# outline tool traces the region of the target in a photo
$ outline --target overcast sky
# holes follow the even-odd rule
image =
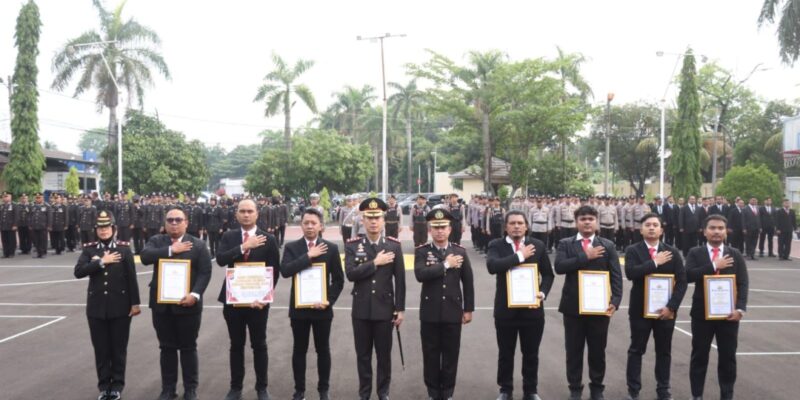
[[[675,56],[656,57],[657,49],[677,54],[690,46],[744,78],[760,62],[770,70],[755,74],[747,85],[765,99],[798,99],[800,68],[791,69],[780,64],[774,25],[759,30],[756,21],[763,0],[573,1],[414,1],[392,2],[366,1],[275,1],[129,0],[123,13],[154,29],[163,41],[161,50],[172,73],[172,81],[158,79],[145,98],[145,112],[158,114],[168,127],[209,144],[219,143],[227,148],[258,142],[257,133],[264,129],[283,129],[283,117],[263,118],[264,105],[252,101],[261,80],[271,69],[270,55],[273,50],[291,62],[298,58],[314,60],[316,64],[298,81],[311,87],[320,110],[332,103],[332,93],[347,85],[359,87],[368,84],[380,89],[380,45],[356,40],[356,36],[403,32],[408,37],[386,40],[386,67],[388,81],[406,82],[404,64],[425,62],[429,48],[462,62],[467,51],[497,49],[507,53],[512,60],[555,56],[557,45],[569,52],[581,52],[589,59],[582,71],[594,90],[596,104],[604,103],[608,91],[616,93],[614,104],[661,100],[675,64]],[[40,68],[40,138],[55,142],[61,150],[76,151],[79,135],[84,129],[107,126],[108,110],[98,113],[93,103],[95,92],[73,99],[74,83],[63,94],[51,91],[53,54],[68,40],[87,30],[97,29],[98,19],[90,0],[38,0],[42,21]],[[0,75],[4,79],[13,72],[16,55],[13,36],[16,18],[23,0],[0,1]],[[0,140],[10,141],[8,93],[3,87],[0,96]],[[293,113],[293,126],[301,126],[313,116],[300,102]],[[672,87],[666,98],[672,104],[678,92]],[[116,7],[116,1],[106,1],[107,8]]]

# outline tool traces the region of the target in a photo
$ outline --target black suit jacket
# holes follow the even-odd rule
[[[658,205],[654,203],[649,205],[653,212],[659,215],[659,216],[665,225],[665,227],[673,224],[672,217],[672,211],[670,207],[664,202],[661,206],[662,210],[660,214],[658,211]]]
[[[344,277],[340,254],[337,245],[318,237],[315,245],[327,244],[327,253],[313,259],[308,258],[308,245],[304,237],[286,244],[280,268],[281,275],[285,278],[292,278],[301,271],[311,266],[312,263],[325,263],[327,274],[326,278],[328,307],[323,310],[318,310],[311,308],[295,309],[295,283],[293,278],[289,306],[289,317],[297,319],[333,319],[333,307],[342,291],[344,283]]]
[[[728,213],[729,215],[730,206],[724,205],[717,206],[717,204],[713,204],[709,209],[709,215],[722,215],[727,217]]]
[[[466,249],[456,244],[450,243],[442,256],[432,242],[415,248],[414,270],[416,279],[423,284],[420,295],[420,320],[425,322],[448,323],[461,323],[464,312],[474,312],[474,294],[473,273]],[[444,264],[446,257],[451,254],[460,255],[464,260],[460,268],[445,269]]]
[[[769,230],[774,229],[775,225],[775,217],[776,207],[770,206],[770,212],[768,212],[766,206],[762,206],[758,208],[759,212],[759,217],[761,224],[761,228],[765,230]]]
[[[734,206],[730,208],[729,213],[727,217],[728,221],[727,228],[735,232],[741,233],[744,230],[743,212],[740,212],[738,208]]]
[[[672,253],[672,259],[663,265],[659,266],[651,259],[646,242],[642,241],[626,248],[625,257],[625,274],[628,280],[632,281],[632,286],[630,291],[629,312],[629,318],[638,319],[644,318],[644,283],[646,275],[655,274],[674,274],[674,286],[672,295],[666,307],[677,313],[687,288],[687,280],[681,252],[675,248],[664,243],[659,243],[657,252],[668,251]]]
[[[393,319],[394,311],[405,311],[405,269],[402,249],[399,241],[393,238],[383,237],[378,241],[377,248],[373,249],[368,239],[364,237],[351,239],[345,245],[345,272],[348,280],[354,283],[352,291],[353,298],[351,318],[378,321],[388,321]],[[388,265],[376,266],[373,261],[377,254],[382,250],[395,253],[394,261]]]
[[[558,244],[555,265],[555,272],[562,275],[567,274],[562,290],[562,295],[559,309],[561,313],[575,316],[579,315],[579,303],[578,270],[610,271],[611,298],[611,302],[618,309],[623,295],[622,276],[617,252],[614,243],[596,235],[591,246],[602,246],[606,249],[604,256],[593,260],[588,259],[582,247],[582,243],[573,236],[562,239]]]
[[[705,304],[704,295],[705,289],[703,276],[715,274],[714,268],[710,258],[707,246],[698,246],[691,249],[687,255],[686,262],[686,270],[688,282],[695,283],[695,288],[690,316],[697,319],[705,319]],[[735,309],[746,311],[747,304],[749,283],[746,263],[742,255],[737,249],[726,245],[723,249],[723,253],[722,257],[730,255],[734,261],[733,266],[721,271],[722,274],[736,274],[736,300]]]
[[[221,238],[219,247],[216,256],[216,262],[220,267],[233,268],[236,262],[245,262],[244,255],[241,251],[242,239],[242,232],[241,228],[226,231]],[[280,274],[279,250],[277,242],[274,236],[260,229],[256,229],[256,235],[264,235],[267,239],[266,243],[262,246],[250,250],[247,262],[264,262],[266,266],[273,268],[273,291],[277,284]],[[225,303],[226,299],[226,285],[224,280],[218,298],[219,302]],[[265,308],[269,309],[269,303]]]
[[[108,251],[120,253],[122,261],[101,266],[100,261],[107,249],[102,244],[94,243],[87,243],[84,247],[75,267],[74,272],[75,277],[79,279],[88,276],[89,280],[86,313],[89,318],[110,319],[128,316],[131,306],[140,304],[139,290],[133,254],[127,244],[112,242]]]
[[[757,231],[761,229],[761,223],[759,215],[758,209],[754,212],[749,205],[744,207],[742,214],[743,229],[748,231],[753,232]]]
[[[775,224],[776,230],[783,232],[788,232],[796,230],[796,218],[795,211],[790,208],[788,214],[787,213],[784,208],[780,208],[775,211]]]
[[[515,252],[513,246],[506,241],[506,237],[490,241],[488,247],[486,264],[490,274],[496,275],[496,286],[494,308],[494,319],[500,320],[539,319],[544,318],[544,303],[537,309],[514,308],[508,308],[507,285],[507,272],[514,267],[520,265],[519,257]],[[536,249],[533,256],[526,259],[524,263],[533,263],[538,264],[540,286],[538,290],[548,296],[554,280],[554,275],[551,263],[546,253],[546,246],[540,240],[526,237],[520,248],[532,243]]]
[[[147,265],[153,265],[152,281],[149,283],[150,289],[149,307],[153,312],[164,313],[170,310],[175,314],[192,314],[201,312],[203,306],[202,297],[211,277],[211,263],[209,251],[204,242],[188,234],[184,234],[181,242],[192,242],[192,249],[186,252],[169,256],[169,249],[172,244],[170,236],[166,234],[159,234],[151,237],[146,244],[140,255],[142,264]],[[157,284],[159,272],[159,261],[163,259],[178,259],[191,260],[190,285],[190,292],[198,294],[200,298],[193,307],[185,307],[173,304],[157,304]]]
[[[701,206],[695,205],[694,212],[692,212],[690,206],[687,204],[680,209],[678,227],[684,231],[684,233],[696,232],[701,229],[701,224],[700,213],[702,210]]]

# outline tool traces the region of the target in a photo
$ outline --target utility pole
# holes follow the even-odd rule
[[[383,200],[388,200],[388,172],[387,149],[387,106],[386,83],[385,72],[384,49],[384,40],[393,37],[405,37],[405,34],[395,34],[385,33],[387,34],[373,37],[367,37],[357,36],[357,40],[368,40],[373,41],[377,40],[380,42],[381,52],[381,69],[382,77],[383,99],[382,137],[382,169],[381,173],[382,177],[382,196]]]

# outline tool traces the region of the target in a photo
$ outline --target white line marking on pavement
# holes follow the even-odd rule
[[[80,279],[72,279],[58,280],[48,281],[26,282],[14,283],[0,284],[0,287],[27,286],[32,285],[51,284],[56,283],[77,282],[84,281],[88,278],[82,278]],[[141,272],[137,273],[137,275],[152,274],[152,271]]]
[[[0,268],[13,269],[38,269],[51,268],[55,268],[74,269],[74,266],[54,265],[4,265],[0,267]]]
[[[800,320],[741,320],[740,323],[800,323]],[[676,323],[687,324],[692,322],[688,320],[683,320],[681,321],[676,321]]]
[[[764,355],[768,356],[781,355],[800,355],[800,352],[737,352],[736,356],[760,356]]]
[[[55,319],[39,325],[20,333],[1,339],[0,340],[0,344],[7,342],[16,338],[32,332],[58,322],[66,318],[65,316],[60,316],[56,317],[52,316],[42,316],[39,318],[55,318]],[[16,317],[21,318],[34,318],[37,316],[1,316],[7,318],[12,318]]]
[[[675,329],[676,330],[690,337],[692,337],[693,336],[691,332],[687,331],[676,326]],[[717,349],[717,345],[716,345],[712,343],[711,346],[715,349]]]
[[[749,291],[758,292],[778,293],[787,294],[800,294],[800,291],[791,291],[777,290],[757,289],[750,288]]]

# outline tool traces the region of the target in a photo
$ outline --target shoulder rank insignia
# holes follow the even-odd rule
[[[386,239],[397,243],[400,243],[400,240],[394,237],[386,236]]]
[[[130,247],[130,242],[124,241],[117,241],[116,244],[117,246],[121,246]]]
[[[359,237],[354,237],[356,238],[352,238],[348,240],[347,239],[347,243],[353,243],[361,240],[361,238]]]
[[[465,248],[459,244],[451,242],[450,243],[451,245],[458,248],[463,248],[461,249]]]
[[[99,243],[97,242],[89,242],[91,243],[87,243],[82,246],[84,247],[94,247]]]
[[[420,245],[419,245],[414,248],[418,249],[429,245],[429,243],[425,243]]]

